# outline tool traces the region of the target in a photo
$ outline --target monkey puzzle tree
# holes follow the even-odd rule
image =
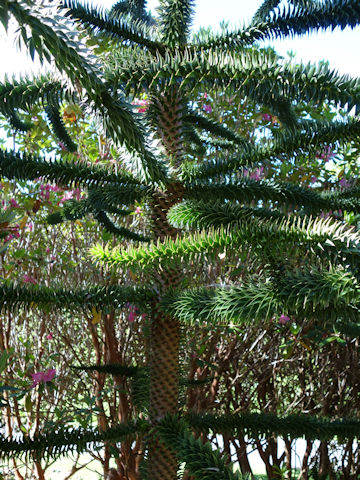
[[[352,438],[360,434],[360,421],[289,417],[283,418],[255,413],[214,416],[179,409],[179,392],[181,327],[193,324],[267,322],[280,317],[281,321],[320,322],[347,331],[359,320],[359,233],[334,218],[315,218],[325,210],[359,212],[359,188],[331,191],[248,177],[246,169],[265,165],[269,159],[280,167],[283,159],[296,163],[298,157],[319,155],[325,158],[342,143],[360,138],[360,122],[356,116],[330,122],[298,119],[294,109],[299,102],[319,103],[325,101],[349,110],[360,108],[360,82],[329,70],[328,66],[295,65],[278,57],[273,51],[258,47],[266,39],[307,33],[315,30],[353,27],[360,23],[360,8],[358,0],[294,1],[280,7],[280,1],[264,1],[249,26],[218,34],[204,33],[190,37],[191,21],[195,6],[193,0],[161,0],[156,21],[147,14],[145,1],[119,1],[108,13],[72,0],[61,3],[57,16],[46,4],[1,0],[1,20],[6,26],[10,15],[20,24],[20,32],[32,56],[36,51],[41,58],[52,59],[61,75],[44,75],[34,79],[6,80],[0,87],[0,112],[11,120],[15,129],[30,129],[21,116],[35,103],[43,106],[54,133],[68,152],[64,159],[50,160],[26,153],[0,151],[0,175],[9,179],[33,180],[40,177],[64,186],[75,185],[87,189],[87,198],[66,203],[62,214],[48,218],[51,223],[92,214],[106,230],[120,238],[121,248],[94,246],[90,252],[94,260],[109,270],[109,285],[101,288],[93,285],[67,291],[36,286],[26,287],[4,282],[1,288],[2,308],[114,309],[135,303],[147,313],[148,342],[144,351],[147,368],[141,370],[141,379],[149,375],[148,415],[104,431],[60,429],[32,438],[1,440],[1,456],[26,454],[38,459],[86,449],[92,443],[119,441],[138,432],[143,435],[147,461],[142,475],[152,479],[175,480],[179,462],[185,463],[189,474],[197,478],[236,478],[231,468],[209,444],[196,440],[191,432],[242,431],[249,434],[269,433],[316,438]],[[201,113],[195,100],[197,93],[209,90],[237,92],[277,117],[283,128],[262,142],[247,139]],[[112,157],[124,167],[90,164],[77,156],[77,146],[67,132],[60,113],[63,102],[78,102],[86,113],[94,116],[111,146]],[[148,223],[146,234],[127,229],[121,219],[135,201],[142,202]],[[205,262],[217,262],[219,257],[227,259],[227,270],[220,284],[209,280]],[[134,376],[136,370],[122,364],[92,367],[112,374]],[[128,102],[146,93],[147,103],[138,114]],[[77,37],[84,37],[84,29],[92,37],[93,53]],[[103,55],[96,59],[96,44],[102,45]],[[113,271],[121,272],[122,278],[114,284]]]

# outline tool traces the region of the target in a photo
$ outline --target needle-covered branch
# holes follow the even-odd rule
[[[360,236],[352,229],[347,228],[339,222],[335,222],[330,219],[314,219],[307,217],[290,217],[268,220],[256,220],[250,211],[240,209],[233,214],[238,215],[237,221],[232,223],[232,227],[227,229],[209,229],[172,240],[168,239],[151,244],[147,247],[130,247],[126,249],[115,248],[111,249],[97,245],[90,249],[90,254],[101,264],[117,267],[127,267],[135,269],[141,269],[167,265],[192,260],[198,261],[200,257],[206,256],[211,258],[218,253],[228,248],[246,251],[251,248],[260,256],[266,257],[272,252],[288,251],[293,245],[307,253],[322,254],[324,258],[335,259],[355,265],[359,265],[360,255]],[[182,219],[177,225],[200,225],[204,222],[208,226],[214,219],[217,224],[224,209],[201,216],[194,213],[193,219],[191,207],[190,212],[180,215]],[[177,212],[180,207],[175,207],[175,217]]]
[[[320,103],[328,101],[338,106],[351,110],[355,106],[360,109],[360,80],[351,78],[347,75],[340,76],[336,71],[330,69],[325,63],[318,66],[287,63],[279,63],[279,59],[271,51],[265,50],[245,49],[237,52],[216,50],[203,51],[194,51],[190,49],[183,51],[167,51],[163,57],[158,56],[156,62],[150,54],[140,53],[137,57],[137,61],[127,60],[127,64],[122,60],[122,69],[117,69],[109,73],[108,78],[109,82],[125,84],[127,92],[152,91],[159,87],[163,88],[176,81],[180,92],[189,95],[198,91],[199,85],[204,89],[227,90],[232,92],[240,90],[243,96],[263,105],[273,105],[274,98],[284,99],[288,102],[309,102]]]
[[[6,78],[0,85],[0,112],[5,115],[10,115],[15,109],[30,110],[34,104],[44,105],[49,104],[58,104],[62,101],[74,101],[75,94],[64,81],[57,80],[48,74],[32,78],[32,79],[24,78],[14,79],[10,80]]]
[[[49,104],[45,109],[47,117],[50,122],[55,135],[56,135],[57,139],[63,143],[66,149],[70,152],[74,153],[77,149],[77,145],[76,145],[67,131],[63,120],[60,115],[59,110],[60,109],[59,105],[53,104]]]
[[[54,427],[48,432],[44,432],[33,437],[29,436],[21,438],[10,438],[0,437],[0,459],[4,459],[8,460],[19,457],[24,458],[29,461],[35,459],[39,460],[50,459],[56,459],[62,456],[77,453],[90,452],[93,447],[101,445],[105,442],[117,443],[132,437],[137,433],[143,434],[148,430],[148,426],[145,420],[138,419],[133,421],[111,427],[106,430],[75,428],[65,428],[60,426]]]
[[[0,304],[3,311],[7,310],[12,311],[20,308],[29,309],[35,307],[56,310],[68,310],[72,311],[75,309],[79,311],[88,310],[93,307],[100,308],[105,307],[120,308],[124,307],[127,303],[138,304],[145,304],[153,298],[153,293],[149,288],[143,287],[139,287],[119,286],[115,285],[109,286],[90,286],[72,290],[56,287],[55,288],[38,285],[21,285],[4,282],[0,286]]]
[[[97,187],[116,184],[128,188],[132,185],[137,186],[141,183],[130,174],[122,172],[117,174],[110,171],[104,167],[96,165],[89,166],[80,162],[74,162],[56,159],[48,160],[34,155],[22,154],[12,151],[8,151],[0,149],[0,175],[9,179],[22,180],[33,180],[41,177],[45,180],[69,187],[72,185],[88,187]]]
[[[93,212],[94,217],[105,230],[110,233],[118,237],[132,241],[144,242],[148,242],[150,241],[149,237],[139,233],[130,230],[124,227],[119,226],[114,224],[110,219],[108,215],[103,211],[99,210]]]
[[[163,41],[170,48],[186,45],[190,30],[192,18],[194,11],[194,0],[160,0],[159,17],[159,26]]]
[[[187,184],[184,194],[184,199],[199,200],[206,200],[210,198],[219,201],[229,200],[242,202],[265,201],[270,201],[282,205],[298,209],[305,208],[307,212],[316,213],[326,210],[344,210],[358,212],[360,211],[360,202],[358,198],[343,198],[338,196],[336,192],[328,194],[319,193],[308,188],[302,187],[294,183],[278,182],[270,180],[256,180],[244,177],[234,182],[222,183],[197,183]]]
[[[258,436],[262,437],[274,434],[284,437],[290,436],[293,439],[300,438],[326,440],[337,439],[352,439],[360,437],[360,420],[356,418],[348,418],[332,419],[303,415],[277,416],[273,414],[265,413],[245,413],[229,415],[197,414],[195,412],[188,415],[186,419],[189,425],[197,431],[206,433],[210,430],[217,433],[227,433],[235,435],[240,432],[251,437]]]
[[[203,162],[201,165],[195,166],[184,165],[182,169],[182,178],[186,181],[208,179],[220,175],[225,175],[238,172],[239,168],[259,164],[265,161],[277,160],[287,158],[295,158],[299,155],[304,155],[309,157],[314,156],[320,152],[324,147],[329,148],[334,148],[348,142],[360,140],[360,122],[358,118],[350,118],[344,121],[322,122],[305,122],[300,125],[297,131],[287,132],[280,132],[270,140],[265,147],[243,142],[240,147],[237,147],[236,153],[229,156],[223,157],[219,155],[213,160]],[[234,146],[240,145],[239,140],[233,139],[223,136],[232,141]]]
[[[358,0],[328,0],[319,4],[314,4],[305,8],[301,5],[295,6],[292,5],[280,8],[276,8],[280,2],[277,0],[266,0],[256,13],[252,23],[249,27],[240,29],[236,31],[228,31],[219,35],[209,33],[207,37],[197,44],[199,48],[230,48],[243,47],[254,43],[260,40],[277,39],[307,34],[312,31],[331,30],[338,28],[344,29],[347,27],[355,28],[360,22],[360,6]]]
[[[102,84],[93,54],[87,48],[84,43],[77,40],[72,33],[67,34],[68,26],[58,18],[54,19],[54,13],[47,12],[49,15],[42,15],[34,10],[24,3],[16,2],[8,2],[9,11],[20,25],[26,25],[29,29],[31,33],[30,37],[27,36],[25,28],[21,30],[23,35],[23,39],[33,57],[35,51],[39,54],[41,61],[44,57],[49,60],[53,58],[57,67],[61,72],[65,72],[74,84],[79,81],[85,87],[88,92],[95,92],[102,88]]]
[[[76,0],[64,0],[62,3],[63,7],[67,9],[66,15],[76,21],[89,30],[95,35],[100,34],[104,34],[110,38],[126,43],[130,42],[140,47],[144,47],[153,53],[164,51],[164,45],[156,39],[155,31],[149,27],[140,20],[135,20],[126,16],[116,15],[111,15],[105,10],[96,8],[92,5],[85,5]]]
[[[164,418],[159,425],[157,431],[162,441],[166,443],[168,447],[175,451],[180,462],[186,464],[185,468],[191,476],[197,480],[236,480],[240,477],[233,471],[232,465],[228,463],[227,456],[223,456],[219,450],[214,450],[208,441],[204,443],[201,438],[195,438],[191,431],[184,421],[179,420],[174,416],[169,415]]]
[[[344,316],[347,320],[353,318],[358,320],[360,313],[360,288],[357,280],[350,274],[343,270],[302,270],[297,273],[285,273],[280,281],[278,277],[272,280],[264,278],[258,281],[251,281],[245,282],[238,286],[211,288],[199,288],[181,292],[177,294],[171,294],[163,300],[163,307],[185,323],[197,322],[211,322],[215,325],[220,322],[241,324],[245,323],[269,321],[273,318],[279,317],[284,312],[300,319],[308,317],[334,321]]]

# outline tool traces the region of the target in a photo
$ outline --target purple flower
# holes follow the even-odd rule
[[[206,105],[203,106],[203,110],[207,113],[211,113],[212,112],[212,108],[211,105],[204,104]]]
[[[272,115],[268,114],[263,114],[262,116],[262,120],[266,122],[268,122],[272,121]]]
[[[339,182],[339,185],[344,189],[350,188],[352,186],[352,182],[348,181],[344,176]]]

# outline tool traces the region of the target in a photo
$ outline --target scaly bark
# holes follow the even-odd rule
[[[167,413],[176,413],[178,409],[178,393],[180,326],[179,321],[165,314],[159,308],[157,301],[152,307],[152,321],[150,333],[150,370],[151,374],[150,383],[150,419],[156,430],[156,423]],[[162,241],[167,237],[175,238],[180,233],[167,222],[167,213],[169,208],[180,201],[183,193],[182,186],[175,182],[164,192],[159,192],[154,195],[152,210],[153,231],[156,238]],[[148,469],[148,478],[152,480],[176,480],[178,466],[176,456],[172,451],[159,442],[155,435],[150,439]],[[158,271],[154,279],[158,293],[158,301],[169,288],[176,288],[182,280],[182,273],[180,268],[165,268]]]

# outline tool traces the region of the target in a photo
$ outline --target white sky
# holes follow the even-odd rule
[[[321,60],[330,60],[330,66],[337,69],[341,73],[347,73],[353,76],[360,76],[360,26],[353,30],[347,29],[343,31],[338,30],[315,35],[310,35],[269,43],[274,45],[278,53],[283,54],[290,50],[297,52],[297,58],[305,62],[317,62]],[[214,0],[196,0],[196,15],[194,21],[194,29],[197,30],[199,26],[211,26],[215,28],[223,20],[231,22],[231,25],[238,26],[248,22],[263,0]],[[34,70],[34,66],[25,53],[17,51],[13,46],[14,40],[13,35],[8,38],[4,30],[0,25],[0,80],[7,73],[29,72]],[[111,6],[117,0],[97,0],[97,4],[107,8]],[[158,0],[148,0],[148,7],[153,10],[158,4]]]

